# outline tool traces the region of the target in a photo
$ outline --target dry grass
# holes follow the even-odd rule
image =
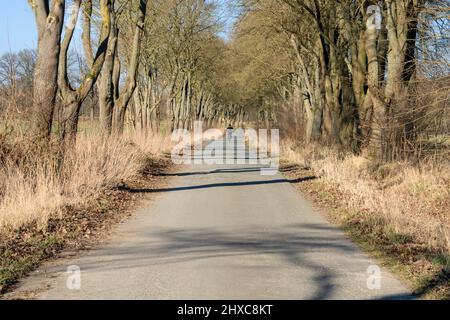
[[[130,134],[122,138],[113,138],[105,140],[94,134],[80,134],[75,149],[68,151],[63,160],[59,157],[57,148],[52,147],[41,149],[28,143],[23,138],[4,135],[0,137],[0,232],[4,233],[11,232],[30,224],[35,223],[40,227],[44,229],[49,218],[62,214],[64,207],[70,206],[74,207],[85,204],[106,189],[111,188],[140,174],[145,165],[145,160],[148,155],[158,156],[170,148],[170,138],[159,136],[146,136],[134,134]]]
[[[124,139],[131,141],[138,146],[140,150],[146,154],[154,156],[161,156],[170,153],[173,146],[170,135],[166,135],[159,133],[152,133],[150,136],[146,134],[132,131],[134,132],[128,132],[124,135]]]
[[[370,161],[362,157],[351,155],[338,156],[336,152],[315,146],[305,147],[300,148],[289,141],[285,141],[282,148],[282,155],[286,160],[312,168],[320,177],[322,182],[340,191],[344,196],[345,206],[355,215],[352,219],[361,219],[383,230],[385,234],[401,235],[406,238],[413,239],[412,243],[419,243],[450,255],[450,216],[448,210],[450,203],[450,167],[448,163],[435,164],[431,163],[424,164],[419,167],[404,163],[393,163],[380,166],[373,165]]]

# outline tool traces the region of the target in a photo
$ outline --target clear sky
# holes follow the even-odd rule
[[[28,4],[28,0],[0,0],[2,10],[0,12],[0,55],[1,55],[11,50],[13,52],[28,48],[35,48],[37,45],[37,34],[35,25],[34,16]],[[234,20],[232,9],[230,9],[229,4],[233,1],[221,0],[216,0],[219,4],[220,8],[218,13],[221,19],[220,20],[226,25],[225,32],[220,35],[226,38],[231,30]]]
[[[13,51],[17,51],[26,48],[35,48],[37,45],[37,36],[34,18],[34,16],[28,4],[28,0],[0,0],[2,10],[0,12],[0,55],[10,50]]]

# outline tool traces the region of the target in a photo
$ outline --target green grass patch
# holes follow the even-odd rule
[[[19,279],[27,274],[34,269],[44,260],[52,256],[63,247],[64,239],[59,239],[51,235],[36,234],[38,235],[25,238],[17,237],[2,244],[0,248],[0,294],[2,293]]]

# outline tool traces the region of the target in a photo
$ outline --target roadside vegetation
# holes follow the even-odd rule
[[[57,145],[48,145],[43,148],[27,141],[25,137],[4,134],[0,135],[0,196],[0,293],[4,292],[19,278],[25,275],[45,260],[56,256],[64,249],[80,249],[101,238],[110,227],[128,215],[129,209],[135,206],[136,198],[120,188],[142,182],[146,188],[153,188],[163,180],[157,174],[169,167],[169,161],[165,158],[171,147],[170,137],[154,135],[145,139],[136,134],[128,134],[118,138],[104,139],[94,133],[78,135],[75,148],[65,152],[63,159]]]
[[[170,138],[154,136],[147,140],[139,140],[140,136],[132,135],[127,137],[104,139],[93,134],[79,136],[77,145],[74,149],[66,152],[63,159],[60,158],[60,151],[55,145],[41,149],[17,137],[13,139],[7,136],[2,136],[0,159],[2,166],[0,170],[0,187],[2,198],[0,205],[0,231],[5,232],[12,232],[27,224],[34,223],[45,229],[49,217],[61,215],[61,210],[66,206],[76,206],[84,204],[90,201],[106,189],[114,187],[125,181],[136,178],[144,170],[146,163],[146,157],[162,157],[164,152],[170,152]]]
[[[438,164],[431,162],[418,166],[405,162],[398,162],[381,165],[376,165],[365,157],[348,154],[337,155],[335,151],[318,146],[301,146],[290,141],[285,141],[282,149],[283,171],[288,175],[295,177],[315,175],[318,179],[299,184],[300,191],[316,204],[318,210],[325,209],[325,214],[329,219],[343,227],[353,239],[406,281],[418,297],[434,299],[450,299],[450,218],[448,211],[450,204],[450,169],[448,163],[442,162]]]

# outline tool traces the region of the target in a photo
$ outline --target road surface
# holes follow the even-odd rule
[[[160,190],[133,190],[137,192],[160,192],[158,199],[152,206],[136,213],[132,219],[118,228],[110,241],[81,257],[59,263],[47,270],[45,279],[41,276],[33,276],[26,280],[19,290],[28,290],[33,287],[46,288],[37,295],[37,299],[398,299],[409,298],[408,290],[384,269],[380,269],[379,289],[374,289],[379,278],[370,278],[369,270],[377,270],[376,263],[363,254],[339,229],[327,222],[315,212],[292,185],[302,180],[290,181],[279,174],[273,176],[261,175],[259,165],[193,165],[187,167],[173,178],[167,188]],[[68,290],[66,269],[70,265],[80,266],[81,274],[81,290]]]

